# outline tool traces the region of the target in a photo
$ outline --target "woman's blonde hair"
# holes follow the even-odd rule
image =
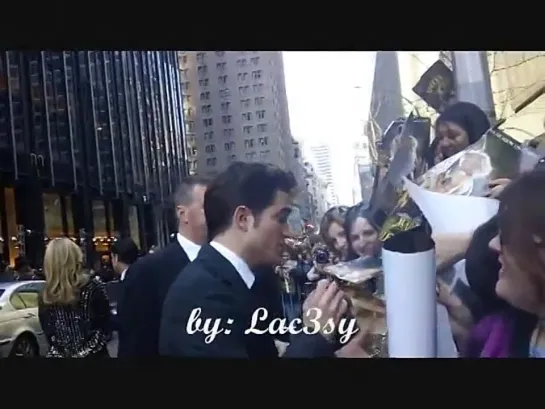
[[[47,246],[44,258],[44,271],[46,280],[46,284],[43,293],[43,301],[47,304],[70,304],[78,300],[80,288],[88,282],[90,277],[83,270],[83,254],[80,248],[71,240],[67,238],[58,238],[51,241]]]

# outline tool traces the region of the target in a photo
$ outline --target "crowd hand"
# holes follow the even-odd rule
[[[319,272],[320,271],[317,271],[316,267],[313,266],[309,272],[307,274],[307,279],[312,282],[317,281],[320,277],[321,276]]]
[[[489,186],[490,190],[488,194],[487,193],[487,197],[493,198],[497,198],[508,184],[510,183],[510,179],[504,178],[498,178],[500,179],[495,179],[489,182]]]
[[[336,329],[341,318],[347,310],[348,306],[345,295],[336,282],[331,282],[325,279],[318,282],[315,290],[310,293],[303,305],[303,324],[308,327],[314,328],[315,326],[319,326],[320,331],[323,336],[330,340],[334,339],[336,331],[331,331],[330,321]]]
[[[345,345],[334,353],[337,358],[370,358],[370,355],[364,350],[363,345],[368,334],[367,331],[360,329],[356,335]]]
[[[462,305],[461,300],[455,295],[451,293],[449,287],[445,283],[438,279],[436,284],[437,300],[438,303],[448,308],[456,308]]]

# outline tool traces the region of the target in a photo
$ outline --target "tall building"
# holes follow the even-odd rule
[[[378,140],[392,121],[403,115],[404,111],[403,107],[401,86],[398,57],[396,51],[376,51],[375,67],[368,124],[373,128],[370,133],[372,137]]]
[[[180,51],[179,56],[188,148],[189,173],[214,176],[234,161],[251,161],[271,163],[283,168],[292,170],[293,149],[284,79],[282,52],[250,51]]]
[[[330,146],[323,144],[312,146],[310,148],[312,155],[312,161],[317,175],[327,183],[327,189],[328,201],[332,206],[338,205],[338,197],[335,190],[332,163],[332,156]]]
[[[353,149],[355,154],[354,163],[353,201],[354,204],[362,201],[365,203],[369,203],[372,194],[373,184],[372,168],[371,163],[368,140],[364,135],[361,140],[355,143]]]
[[[332,205],[328,200],[327,189],[328,185],[326,181],[318,175],[313,166],[310,162],[306,161],[304,163],[306,184],[310,205],[310,217],[309,221],[315,226],[318,226],[324,214]]]
[[[291,160],[292,162],[289,167],[293,172],[297,182],[299,192],[295,201],[295,205],[299,209],[298,213],[303,221],[310,221],[312,217],[310,198],[308,190],[306,188],[306,173],[304,163],[302,144],[294,139],[292,141],[292,146],[293,152],[291,156]]]
[[[84,246],[87,251],[107,252],[117,236],[131,236],[144,250],[152,245],[165,243],[173,226],[173,211],[169,200],[176,186],[185,175],[184,163],[183,122],[178,64],[176,52],[114,51],[24,52],[6,51],[0,53],[0,258],[11,263],[22,253],[36,266],[41,264],[45,243],[56,237],[67,236]]]

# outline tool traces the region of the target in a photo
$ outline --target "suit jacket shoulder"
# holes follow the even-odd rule
[[[272,335],[266,331],[260,335],[248,332],[255,309],[261,305],[262,291],[253,292],[249,289],[232,265],[211,247],[207,246],[202,248],[196,260],[187,266],[174,282],[169,291],[164,304],[161,324],[159,348],[161,355],[176,356],[230,358],[247,358],[276,357],[277,353]],[[285,356],[302,357],[329,356],[333,354],[334,348],[320,335],[294,338]],[[201,318],[201,324],[208,325],[209,332],[198,331],[191,318]]]

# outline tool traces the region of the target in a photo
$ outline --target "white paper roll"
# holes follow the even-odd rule
[[[470,196],[451,195],[429,191],[419,186],[405,178],[405,185],[411,198],[418,206],[430,224],[434,233],[464,233],[471,232],[484,223],[497,213],[500,201],[493,199],[480,197]]]
[[[393,358],[437,358],[437,322],[435,249],[419,253],[409,254],[394,252],[383,249],[382,255],[385,289],[388,336],[388,348],[389,356]]]

